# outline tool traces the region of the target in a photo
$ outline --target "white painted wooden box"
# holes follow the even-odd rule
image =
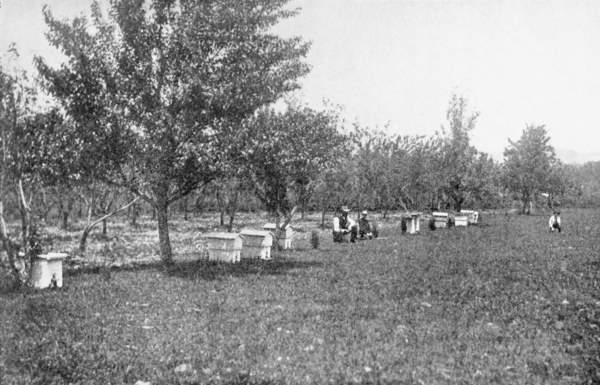
[[[292,249],[292,242],[294,234],[293,229],[288,225],[285,230],[281,232],[279,237],[277,241],[280,247],[284,249]],[[273,235],[275,234],[276,226],[274,223],[268,223],[263,226],[264,230],[270,231]]]
[[[407,232],[410,234],[416,234],[420,232],[420,219],[421,213],[417,212],[412,212],[405,215],[405,220],[407,220]]]
[[[445,228],[447,227],[449,215],[445,212],[433,212],[432,215],[434,219],[435,227],[438,228]]]
[[[34,288],[63,287],[63,281],[62,277],[63,273],[62,262],[68,255],[64,253],[49,253],[45,254],[42,254],[36,257],[32,263],[31,276],[31,282]]]
[[[273,244],[273,235],[268,231],[246,229],[241,231],[242,242],[243,242],[241,254],[241,258],[259,258],[265,260],[271,260],[271,248]]]
[[[454,218],[454,225],[457,227],[467,227],[469,222],[468,219],[469,217],[466,215],[456,215]]]
[[[239,234],[235,233],[216,232],[212,233],[208,233],[202,237],[206,240],[208,252],[208,256],[209,261],[218,261],[232,263],[236,263],[240,261],[243,242]]]
[[[468,220],[469,224],[477,224],[478,222],[478,218],[479,214],[477,211],[471,210],[461,210],[460,212],[461,214],[465,214],[468,216]]]

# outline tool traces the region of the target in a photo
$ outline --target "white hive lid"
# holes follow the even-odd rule
[[[448,217],[448,213],[444,212],[434,212],[431,214],[435,217]]]
[[[64,259],[69,255],[65,253],[51,252],[52,253],[41,254],[37,256],[37,258],[46,260],[50,261],[51,260],[60,260]]]
[[[239,238],[239,234],[235,233],[219,232],[213,232],[205,234],[201,237],[205,238],[218,239],[235,239]]]
[[[241,235],[244,236],[254,236],[258,237],[259,236],[263,237],[267,236],[271,236],[271,234],[269,231],[261,230],[248,229],[244,229],[241,231]]]

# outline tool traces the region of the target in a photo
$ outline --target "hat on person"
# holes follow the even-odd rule
[[[367,210],[363,210],[361,213],[361,215],[367,215],[367,213],[368,215]]]
[[[350,211],[350,209],[346,206],[342,206],[341,209],[342,212],[349,213]]]

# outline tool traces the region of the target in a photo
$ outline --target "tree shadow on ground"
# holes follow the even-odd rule
[[[197,280],[214,280],[226,277],[241,277],[249,275],[281,275],[286,274],[292,270],[323,266],[323,262],[313,261],[300,261],[290,258],[278,258],[268,261],[256,259],[245,259],[237,263],[228,263],[203,260],[178,261],[166,267],[161,261],[141,263],[136,264],[134,263],[121,266],[107,266],[95,265],[71,267],[65,270],[65,275],[70,276],[75,276],[83,274],[109,274],[127,271],[135,271],[152,270],[166,272],[169,276]]]
[[[316,261],[300,261],[289,258],[278,258],[268,261],[256,259],[243,260],[234,264],[202,260],[179,262],[172,265],[165,269],[170,276],[196,280],[213,280],[220,279],[224,277],[241,277],[249,275],[279,275],[288,274],[291,270],[315,267],[322,267],[324,263]]]
[[[376,379],[364,379],[356,381],[357,380],[330,380],[328,384],[337,385],[411,385],[421,383],[411,379],[401,380],[398,379],[394,380],[380,379],[374,378]],[[285,385],[289,383],[284,380],[277,380],[265,379],[251,378],[244,376],[240,376],[239,378],[231,379],[221,383],[225,385]]]

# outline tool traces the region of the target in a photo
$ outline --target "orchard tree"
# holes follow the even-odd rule
[[[40,184],[40,170],[45,168],[44,148],[40,147],[47,127],[52,124],[52,117],[35,113],[32,108],[35,101],[35,92],[29,85],[26,74],[22,71],[5,71],[0,62],[0,240],[7,257],[14,281],[20,286],[29,283],[31,263],[37,254],[41,253],[35,217],[32,212],[31,203],[34,195]],[[4,210],[5,206],[17,208],[21,224],[19,230],[11,232],[5,221]]]
[[[500,164],[492,159],[488,154],[481,152],[477,152],[470,165],[466,177],[465,184],[468,188],[465,194],[463,203],[467,203],[473,207],[487,208],[490,207],[498,207],[501,203],[501,197],[503,190],[501,179],[501,168]]]
[[[442,167],[445,185],[444,191],[448,197],[452,199],[455,211],[460,211],[469,191],[474,188],[469,182],[474,180],[470,176],[473,163],[477,155],[477,151],[474,147],[470,145],[469,133],[474,129],[479,112],[469,113],[467,109],[467,103],[464,97],[453,95],[450,101],[446,116],[448,121],[448,128],[442,127],[443,142],[442,151],[442,155],[443,163]]]
[[[509,144],[504,153],[504,179],[507,188],[519,197],[522,202],[522,213],[530,214],[531,206],[537,194],[558,190],[553,184],[554,169],[558,166],[554,148],[549,144],[550,138],[544,125],[528,125],[523,131],[520,139],[515,142],[509,139]]]
[[[339,157],[333,157],[331,164],[321,172],[315,181],[315,185],[314,192],[311,198],[315,205],[321,209],[321,228],[325,229],[325,216],[328,211],[335,210],[344,205],[350,205],[354,202],[353,193],[353,176],[355,172],[351,167],[348,167],[347,159]]]
[[[587,162],[582,165],[569,165],[567,169],[568,173],[572,176],[573,189],[577,192],[569,199],[584,207],[600,207],[600,161],[590,161],[592,162]]]
[[[247,122],[247,135],[244,141],[246,145],[239,160],[245,164],[256,195],[270,213],[274,215],[278,231],[289,223],[298,205],[298,201],[292,198],[292,193],[298,186],[316,182],[320,173],[331,165],[340,152],[346,138],[338,132],[338,116],[327,111],[316,111],[306,107],[301,108],[291,107],[284,112],[277,112],[272,109],[263,109],[252,119]],[[284,225],[278,226],[283,217]]]
[[[381,209],[385,215],[387,211],[393,203],[394,199],[391,182],[392,174],[391,153],[393,144],[389,137],[380,131],[374,131],[356,126],[353,136],[355,143],[356,150],[355,157],[356,172],[355,179],[355,194],[357,206],[359,213],[363,207],[368,206]]]
[[[550,171],[548,188],[546,192],[548,195],[547,203],[549,208],[554,209],[556,206],[566,202],[572,205],[576,205],[581,197],[583,191],[575,176],[574,167],[563,163],[557,159],[556,162]]]
[[[424,137],[420,136],[412,138],[410,147],[406,161],[405,168],[407,173],[406,178],[408,183],[406,187],[403,191],[406,196],[407,204],[416,209],[422,209],[434,207],[438,203],[442,184],[442,175],[439,158],[441,143],[437,137]]]
[[[57,20],[46,7],[43,13],[50,30],[47,35],[50,42],[66,56],[67,61],[58,68],[50,68],[42,58],[37,58],[38,69],[48,89],[59,101],[77,125],[77,137],[85,146],[86,155],[105,168],[95,176],[102,181],[126,188],[152,205],[157,215],[161,257],[166,264],[173,261],[168,229],[168,206],[218,176],[217,148],[214,142],[243,128],[240,123],[261,107],[274,102],[284,94],[298,87],[297,79],[308,72],[308,67],[302,60],[309,46],[298,38],[283,39],[274,35],[270,29],[280,20],[293,16],[296,12],[285,9],[288,0],[110,0],[108,18],[104,17],[97,1],[92,4],[91,20],[81,16],[69,21]]]

